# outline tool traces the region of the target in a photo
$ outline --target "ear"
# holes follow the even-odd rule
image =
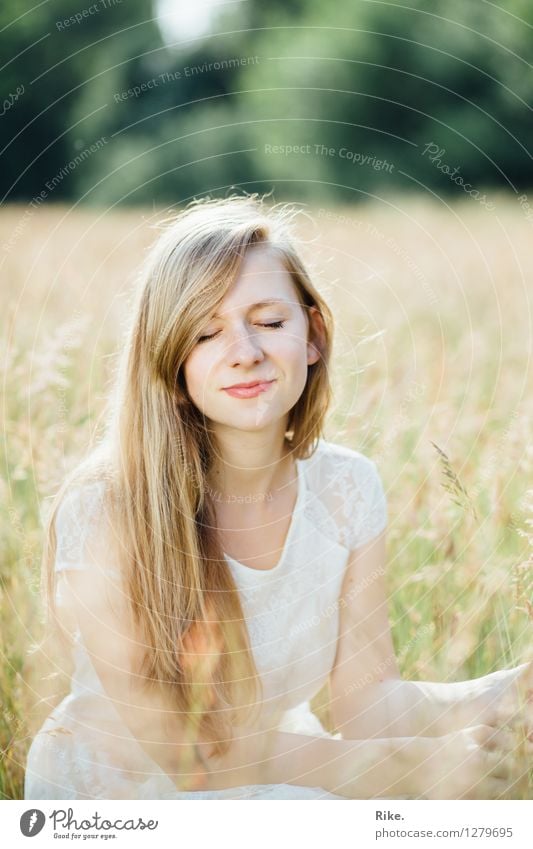
[[[312,306],[307,310],[308,320],[307,364],[310,365],[315,363],[321,358],[321,352],[325,349],[326,343],[326,334],[325,327],[322,316],[317,307]]]

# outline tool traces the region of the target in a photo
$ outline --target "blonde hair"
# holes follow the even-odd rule
[[[193,201],[186,209],[160,223],[164,230],[147,254],[109,402],[105,438],[85,463],[79,464],[57,494],[48,521],[43,566],[48,607],[54,617],[55,575],[54,570],[55,542],[54,517],[69,485],[91,477],[108,481],[106,500],[120,544],[120,561],[135,619],[140,627],[146,648],[140,672],[148,686],[159,681],[170,685],[177,710],[192,722],[199,736],[214,743],[213,753],[224,754],[231,739],[231,726],[246,719],[257,698],[259,681],[237,588],[223,554],[206,476],[214,457],[212,434],[207,432],[204,417],[190,400],[183,375],[184,364],[199,332],[235,281],[247,248],[256,244],[266,244],[281,260],[291,276],[304,309],[315,306],[322,315],[325,331],[318,361],[308,367],[307,384],[289,416],[286,439],[296,460],[314,452],[332,396],[328,372],[334,322],[329,308],[315,288],[295,246],[290,226],[297,211],[287,204],[269,209],[257,194]],[[198,647],[207,635],[214,636],[218,651],[212,664],[186,663],[192,647]],[[204,687],[200,710],[197,701],[199,684]]]

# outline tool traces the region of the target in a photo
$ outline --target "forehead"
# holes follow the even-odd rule
[[[216,314],[218,316],[248,307],[253,304],[271,299],[278,299],[289,305],[299,303],[297,288],[290,274],[279,255],[271,249],[262,245],[253,246],[247,250],[237,277],[217,309]]]

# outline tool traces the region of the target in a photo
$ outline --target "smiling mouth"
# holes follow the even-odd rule
[[[253,397],[263,392],[268,390],[274,381],[259,381],[252,384],[236,385],[224,388],[224,391],[233,396],[242,398]]]
[[[246,388],[250,388],[257,385],[262,384],[269,383],[273,381],[267,380],[255,380],[247,383],[241,383],[233,385],[226,387],[222,387],[225,389]]]

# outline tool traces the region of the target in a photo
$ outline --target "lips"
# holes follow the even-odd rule
[[[271,380],[269,381],[256,381],[244,384],[238,384],[224,388],[227,393],[235,397],[245,398],[254,397],[259,394],[268,390],[275,380]]]
[[[256,380],[246,383],[241,383],[232,385],[224,388],[226,389],[249,388],[261,384],[271,382],[266,380]]]

